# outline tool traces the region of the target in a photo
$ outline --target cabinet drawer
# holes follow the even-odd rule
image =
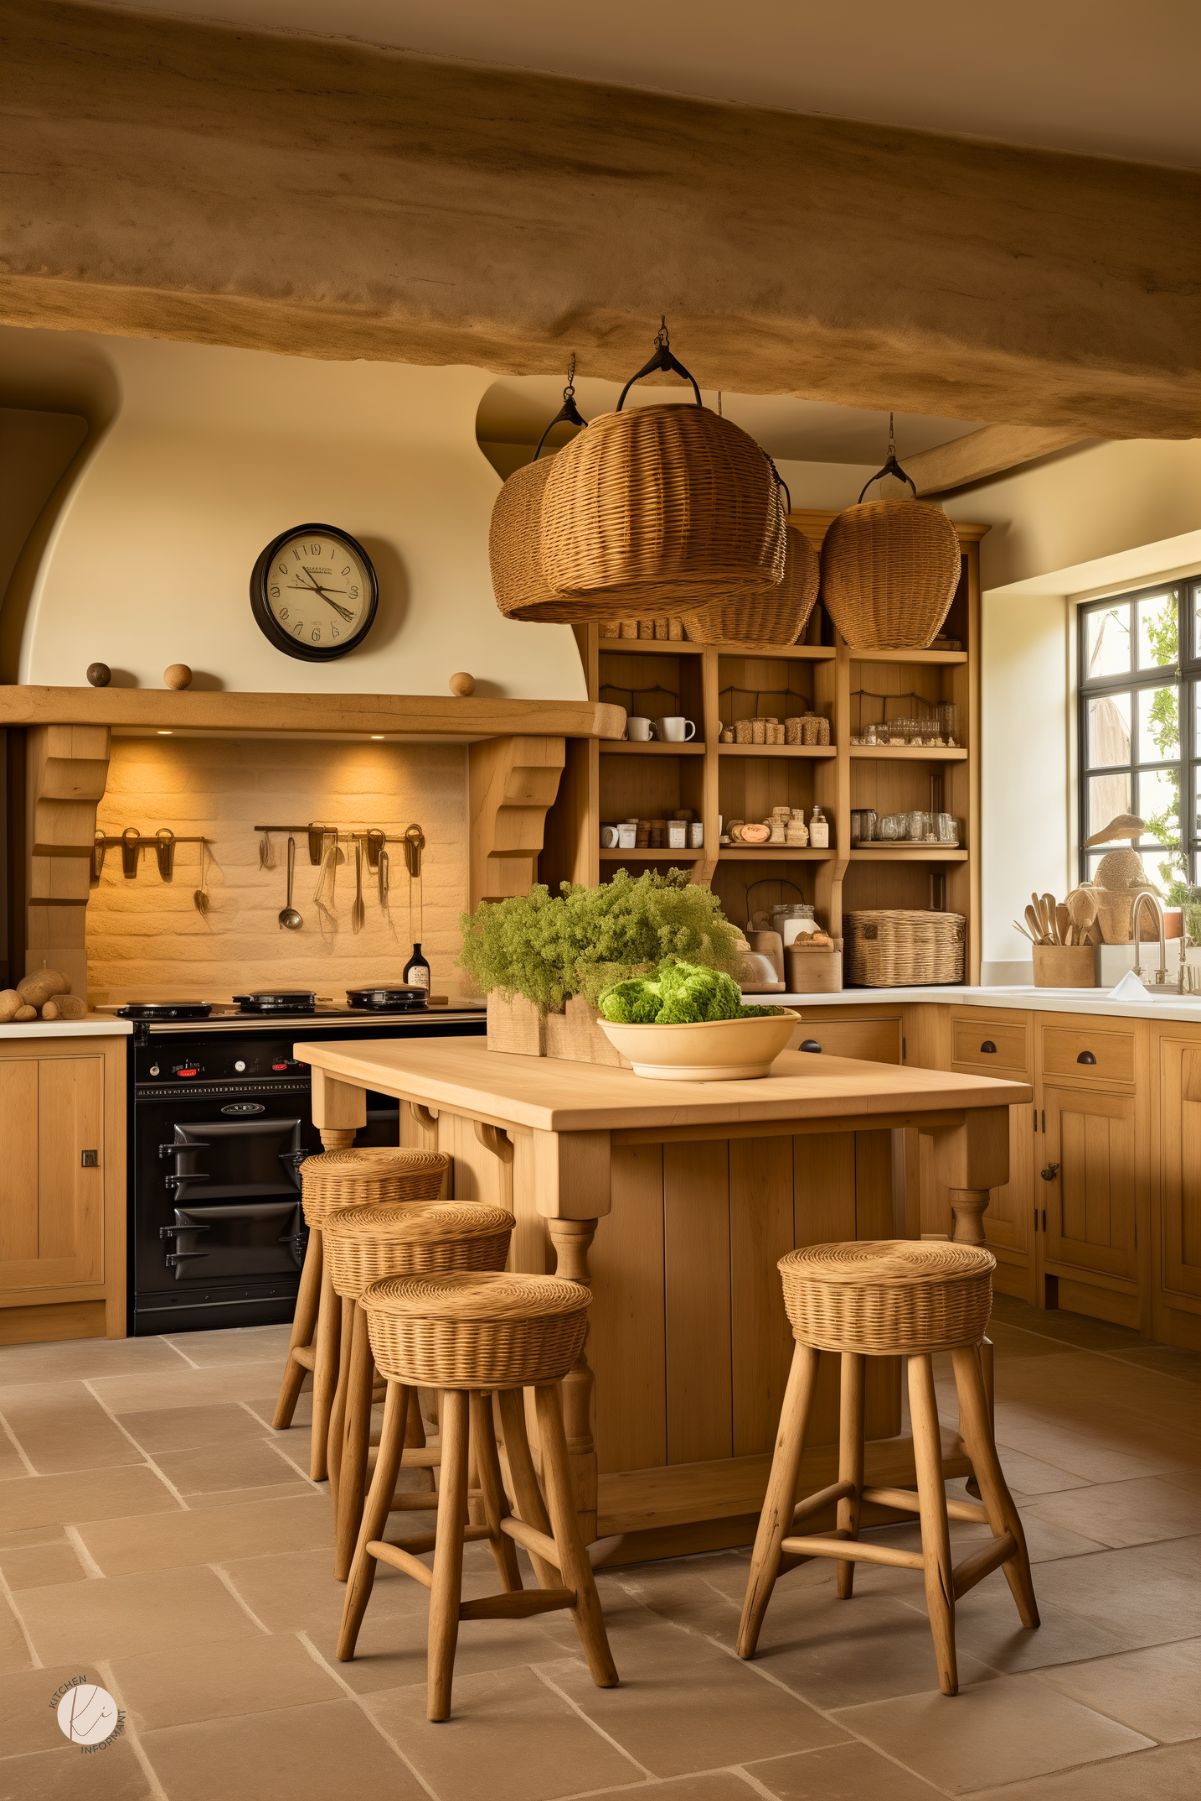
[[[1132,1084],[1135,1072],[1135,1038],[1132,1030],[1097,1029],[1092,1026],[1044,1026],[1042,1030],[1042,1070],[1046,1078],[1070,1078],[1100,1082]]]
[[[816,1011],[804,1020],[799,1049],[841,1057],[897,1064],[901,1062],[902,1045],[900,1017],[877,1019],[822,1018]]]
[[[957,1065],[966,1066],[969,1073],[987,1074],[999,1071],[1028,1076],[1031,1070],[1029,1022],[1020,1015],[995,1017],[986,1015],[973,1009],[970,1013],[954,1016],[952,1024],[952,1060]]]

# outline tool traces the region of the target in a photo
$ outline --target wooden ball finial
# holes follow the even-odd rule
[[[89,684],[97,688],[109,686],[111,680],[112,673],[110,667],[102,662],[94,662],[88,666],[86,673]]]
[[[193,678],[193,671],[188,665],[181,663],[173,663],[166,668],[163,673],[163,679],[166,687],[173,690],[182,690],[189,687]]]
[[[452,694],[459,697],[464,697],[473,694],[476,686],[475,679],[469,672],[460,671],[452,674],[449,680],[449,689]]]

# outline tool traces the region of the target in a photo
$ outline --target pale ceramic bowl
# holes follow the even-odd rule
[[[767,1017],[681,1024],[626,1024],[599,1019],[600,1027],[616,1050],[630,1061],[634,1075],[652,1079],[699,1082],[756,1078],[769,1075],[773,1063],[795,1037],[802,1016],[792,1010]]]

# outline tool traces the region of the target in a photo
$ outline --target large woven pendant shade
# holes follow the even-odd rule
[[[778,587],[736,600],[726,598],[683,616],[684,630],[691,641],[705,645],[727,643],[782,647],[797,644],[810,619],[819,589],[819,556],[808,538],[797,528],[787,525],[784,577]]]
[[[675,615],[718,593],[731,597],[761,595],[778,586],[784,574],[784,511],[775,472],[767,456],[748,434],[706,407],[669,404],[603,414],[555,459],[544,493],[542,515],[542,566],[551,591],[577,604],[571,616],[577,620],[623,619],[633,614],[650,617]]]
[[[940,507],[916,499],[916,486],[896,459],[893,420],[890,414],[888,454],[885,464],[864,486],[856,504],[843,510],[832,522],[823,541],[821,557],[821,596],[833,623],[852,649],[924,649],[930,645],[945,620],[961,576],[961,551],[955,528]],[[865,501],[866,491],[887,474],[908,484],[909,498]]]
[[[541,520],[544,489],[553,465],[553,456],[539,461],[547,439],[556,426],[566,423],[582,429],[588,425],[576,407],[574,396],[575,359],[573,355],[560,409],[545,427],[532,460],[507,478],[494,505],[489,529],[489,561],[496,603],[503,616],[520,620],[560,621],[574,617],[574,612],[557,610],[563,604],[547,587],[541,561]]]

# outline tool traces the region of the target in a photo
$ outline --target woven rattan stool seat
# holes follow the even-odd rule
[[[511,1213],[495,1205],[456,1201],[420,1203],[378,1203],[339,1209],[328,1215],[323,1229],[334,1289],[345,1298],[358,1299],[368,1285],[390,1275],[417,1275],[451,1271],[496,1271],[504,1268],[514,1223]]]
[[[586,1334],[590,1292],[582,1285],[556,1277],[516,1273],[452,1274],[384,1278],[363,1291],[360,1301],[367,1312],[371,1345],[379,1371],[393,1380],[422,1387],[495,1389],[555,1382],[567,1374],[579,1356]]]
[[[991,1310],[991,1280],[996,1258],[986,1249],[948,1241],[883,1240],[824,1244],[791,1251],[779,1261],[786,1309],[797,1341],[823,1350],[874,1355],[919,1354],[977,1342],[984,1336]]]
[[[438,1197],[450,1160],[442,1153],[396,1147],[367,1147],[337,1150],[309,1156],[301,1166],[302,1200],[305,1219],[310,1229],[321,1229],[331,1209],[368,1203],[430,1201]]]

